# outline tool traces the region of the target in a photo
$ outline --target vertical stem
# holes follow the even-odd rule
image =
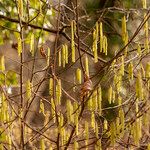
[[[23,96],[23,55],[24,49],[23,34],[23,28],[21,24],[21,29],[20,34],[22,42],[22,52],[20,56],[20,65],[21,63],[20,70],[20,93],[21,101],[20,108],[20,112],[21,113],[19,114],[23,114],[24,101]],[[20,138],[21,142],[20,140],[21,148],[23,150],[24,148],[24,123],[22,119],[23,119],[22,116],[22,115],[21,116],[21,140]]]
[[[24,33],[23,28],[22,19],[18,11],[19,24],[20,28],[20,34],[21,44],[22,50],[20,56],[20,65],[21,63],[20,68],[20,108],[19,112],[20,120],[20,134],[21,134],[20,138],[20,142],[21,150],[24,150],[24,128],[23,113],[24,102],[23,95],[23,69],[24,53],[24,35],[23,35]],[[19,7],[17,3],[17,0],[15,0],[16,4],[17,9]]]
[[[53,55],[54,53],[53,64],[52,70],[53,82],[53,98],[55,106],[55,111],[57,126],[59,126],[58,116],[57,111],[57,107],[55,101],[56,103],[56,82],[55,78],[56,70],[57,54],[57,50],[59,37],[59,32],[60,18],[60,0],[59,0],[58,9],[58,13],[57,22],[56,27],[57,25],[57,30],[54,46],[54,51]],[[56,141],[57,146],[57,150],[59,150],[59,143],[60,137],[60,133],[58,133],[57,138],[57,143]]]
[[[79,22],[79,17],[78,4],[78,0],[76,0],[76,22],[77,32],[76,30],[77,34],[76,32],[77,38],[77,47],[79,55],[80,63],[82,70],[83,74],[85,74],[85,70],[83,65],[82,60],[80,48],[80,41],[79,28],[79,24],[78,20]]]

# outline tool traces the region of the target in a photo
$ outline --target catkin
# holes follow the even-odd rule
[[[18,39],[18,56],[20,56],[22,52],[22,42],[20,36]]]
[[[75,60],[75,43],[74,38],[75,30],[74,32],[75,28],[74,30],[75,24],[74,26],[74,21],[71,21],[71,42],[72,56],[72,61],[74,64]]]
[[[3,56],[1,56],[0,61],[0,69],[1,71],[5,71],[5,57]]]
[[[76,73],[76,77],[77,83],[81,84],[81,69],[77,68]]]
[[[30,51],[33,57],[34,55],[34,34],[31,34],[30,45]]]

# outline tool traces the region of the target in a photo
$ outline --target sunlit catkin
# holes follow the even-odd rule
[[[18,56],[20,56],[22,52],[22,41],[20,37],[18,37]]]
[[[31,34],[30,43],[30,51],[33,57],[34,55],[34,34]]]
[[[53,83],[54,85],[53,81],[54,83],[53,78],[50,78],[49,81],[49,93],[51,97],[53,94]]]
[[[73,107],[70,100],[67,100],[66,106],[67,105],[66,107],[67,111],[67,118],[69,123],[73,122],[74,119],[72,114],[73,112]]]
[[[85,70],[87,75],[89,76],[89,63],[87,55],[85,55]]]
[[[112,122],[110,125],[110,129],[111,137],[110,135],[111,144],[114,145],[115,144],[116,136],[116,127],[115,122]]]
[[[56,101],[57,103],[55,104],[60,105],[61,101],[60,103],[62,93],[61,88],[61,81],[62,80],[58,79],[56,87]]]
[[[0,61],[0,69],[1,71],[5,71],[5,60],[4,56],[1,56]]]
[[[101,21],[99,26],[100,30],[100,52],[102,52],[103,46],[103,30],[102,23]]]
[[[94,58],[94,62],[97,63],[98,61],[97,47],[97,33],[95,29],[94,28],[93,35],[93,48]]]
[[[66,48],[64,44],[62,47],[62,57],[63,67],[65,67],[66,61]]]
[[[129,80],[133,80],[133,63],[131,61],[128,66],[128,71],[129,75],[128,73],[129,79]]]
[[[74,150],[78,150],[79,146],[77,141],[74,141]]]
[[[106,56],[107,54],[107,46],[108,48],[107,37],[105,36],[103,36],[103,52]]]
[[[101,86],[99,86],[97,92],[97,96],[98,106],[98,110],[100,117],[102,113],[102,95]]]
[[[97,110],[98,106],[97,101],[97,90],[94,90],[92,97],[92,105],[93,109],[92,107],[93,111],[96,110]]]
[[[18,4],[17,2],[18,6],[17,5],[18,8],[18,13],[21,18],[23,17],[23,0],[18,0]]]
[[[76,79],[77,83],[81,84],[81,69],[77,68],[76,73]]]
[[[122,55],[121,60],[120,73],[123,77],[124,74],[124,55],[123,57]]]
[[[40,144],[41,150],[45,150],[46,146],[45,148],[45,144],[44,139],[41,139]]]
[[[112,86],[110,86],[108,92],[108,101],[110,105],[112,101],[112,92],[113,94]]]
[[[149,61],[146,65],[146,76],[145,74],[146,78],[150,78],[150,63]]]
[[[58,65],[60,68],[62,63],[61,56],[61,51],[59,51],[58,54]]]
[[[94,130],[95,132],[95,117],[94,112],[92,112],[91,117],[91,126]]]
[[[44,114],[45,115],[44,103],[41,101],[40,102],[40,112]]]
[[[51,52],[49,47],[48,46],[47,58],[47,66],[51,65],[50,64],[50,54]]]
[[[75,41],[74,37],[75,32],[74,29],[75,24],[74,26],[75,21],[71,21],[71,43],[72,57],[72,62],[75,62],[75,42],[74,39]]]
[[[142,83],[143,85],[142,80],[141,73],[139,72],[138,71],[136,82],[136,93],[137,97],[141,100],[143,100],[143,86]]]
[[[125,15],[122,19],[122,38],[124,42],[125,40],[127,31],[126,26],[126,19]]]
[[[104,119],[104,130],[107,130],[108,128],[108,123],[106,119]]]
[[[147,7],[147,0],[142,0],[142,4],[144,9],[148,8]]]

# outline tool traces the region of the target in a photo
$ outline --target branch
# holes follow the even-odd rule
[[[48,32],[55,33],[55,35],[58,31],[57,30],[45,28],[40,26],[29,23],[28,25],[28,22],[22,21],[22,25],[27,26],[25,25],[29,26],[34,29],[41,29]],[[12,18],[2,15],[0,15],[0,19],[2,19],[15,23],[19,24],[21,22],[17,19]],[[59,30],[59,32],[60,32],[60,31]],[[62,32],[62,31],[61,30],[61,32]]]

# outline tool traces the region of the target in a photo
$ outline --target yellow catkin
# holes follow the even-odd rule
[[[76,73],[76,77],[77,83],[81,84],[81,79],[82,81],[81,74],[81,69],[77,68]]]
[[[45,115],[44,103],[41,101],[40,102],[40,112],[44,114]]]
[[[99,29],[99,24],[100,23],[96,22],[96,31],[97,39],[98,41]]]
[[[42,138],[40,142],[41,150],[45,150],[46,147],[45,146],[44,138],[43,140]]]
[[[32,88],[31,90],[32,86],[32,85],[30,81],[31,80],[27,80],[26,85],[26,93],[27,99],[30,99],[32,94]]]
[[[145,40],[144,46],[146,54],[147,53],[149,53],[149,39],[147,37]]]
[[[60,132],[61,136],[61,144],[64,145],[65,139],[65,128],[63,126],[61,129],[61,134]]]
[[[141,100],[143,100],[143,87],[142,83],[143,85],[142,80],[141,74],[139,71],[137,76],[136,83],[136,93],[137,97]]]
[[[128,73],[129,79],[129,80],[133,80],[133,63],[131,61],[128,66],[128,71],[129,75]]]
[[[111,144],[114,145],[115,144],[116,136],[116,127],[115,122],[112,122],[110,125],[110,129],[111,137],[110,135]]]
[[[1,56],[0,61],[0,69],[1,71],[5,71],[5,57],[3,56]]]
[[[97,91],[97,95],[98,105],[99,114],[101,117],[102,111],[102,95],[101,86],[99,86]]]
[[[116,99],[116,91],[113,90],[112,95],[112,102],[114,103]]]
[[[20,56],[22,52],[22,42],[20,36],[18,39],[18,56]]]
[[[79,133],[79,125],[78,118],[78,114],[75,113],[74,116],[74,122],[76,126],[76,127],[75,131],[77,136]]]
[[[145,74],[146,78],[150,78],[150,63],[149,61],[146,65],[146,76]]]
[[[97,34],[95,29],[94,28],[93,35],[93,46],[94,58],[94,62],[97,63],[98,61],[97,47]]]
[[[91,110],[92,110],[92,97],[90,97],[88,101],[88,109]]]
[[[94,130],[95,132],[95,117],[94,112],[92,112],[91,117],[91,126]]]
[[[122,19],[122,38],[124,42],[125,40],[127,31],[126,26],[126,20],[125,15]]]
[[[98,106],[97,101],[97,90],[94,90],[92,97],[93,109],[93,110],[97,110]]]
[[[118,105],[121,105],[122,103],[122,99],[119,95],[118,100]]]
[[[127,45],[128,43],[128,32],[127,31],[125,35],[124,39],[125,37],[124,41],[124,45]],[[126,46],[124,54],[126,55],[124,56],[127,56],[128,50],[128,46]]]
[[[31,34],[30,43],[30,51],[33,57],[34,55],[34,34]]]
[[[98,150],[102,150],[102,147],[101,140],[100,138],[97,142],[97,146]]]
[[[146,9],[147,7],[147,0],[142,0],[143,8]]]
[[[65,44],[65,59],[67,65],[68,63],[68,46],[69,45]]]
[[[100,30],[100,52],[102,52],[103,46],[103,30],[102,23],[101,21],[99,26]]]
[[[18,0],[18,13],[21,18],[23,17],[23,1],[22,0]]]
[[[113,92],[112,87],[111,85],[108,91],[108,101],[110,105],[112,101],[112,94]]]
[[[78,150],[79,146],[77,141],[74,141],[74,150]]]
[[[65,67],[66,61],[66,48],[64,44],[62,47],[62,57],[63,67]]]
[[[71,21],[71,42],[72,56],[72,62],[75,62],[75,47],[74,34],[75,34],[74,29],[74,21]]]
[[[123,77],[124,74],[124,55],[123,57],[122,55],[121,60],[120,73]]]
[[[104,130],[107,130],[108,128],[108,123],[106,119],[104,119]]]
[[[99,137],[99,130],[97,122],[95,122],[95,133],[97,140]]]
[[[54,82],[53,84],[53,78],[50,78],[49,83],[49,93],[51,97],[53,94],[53,86]]]
[[[49,47],[48,46],[47,58],[47,66],[51,65],[50,64],[50,54],[51,52]]]
[[[55,104],[60,105],[61,101],[60,103],[62,93],[61,90],[61,81],[60,78],[57,82],[56,89],[56,101],[57,103]]]
[[[69,123],[73,122],[73,114],[72,116],[73,111],[73,107],[70,100],[67,100],[66,106],[67,104],[66,109],[67,107],[67,118]]]
[[[107,37],[105,36],[103,36],[103,52],[106,56],[107,54],[107,46],[108,48]]]
[[[150,150],[150,143],[148,143],[147,148],[147,150]]]
[[[85,55],[85,70],[87,75],[89,76],[89,63],[87,55]]]
[[[58,54],[58,65],[60,68],[62,63],[61,58],[61,51],[59,51]]]
[[[58,130],[61,135],[62,135],[62,128],[64,121],[64,119],[63,114],[60,114],[58,120],[59,118],[59,125]]]

